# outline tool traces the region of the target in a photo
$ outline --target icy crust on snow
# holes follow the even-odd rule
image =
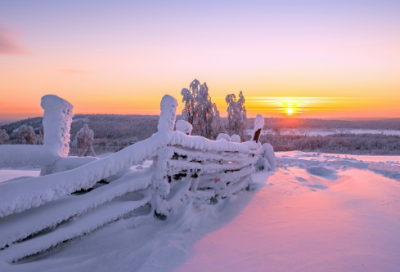
[[[0,168],[10,168],[31,167],[35,168],[39,166],[45,165],[49,165],[54,163],[58,156],[57,156],[48,149],[42,146],[38,145],[0,145]]]
[[[145,141],[139,142],[101,160],[97,160],[80,167],[65,172],[55,173],[55,174],[0,184],[0,217],[2,217],[34,207],[37,207],[47,202],[54,200],[78,190],[91,188],[97,182],[130,167],[134,164],[138,164],[142,162],[146,159],[155,156],[156,151],[168,143],[169,133],[155,133],[154,135]]]
[[[257,154],[258,149],[261,145],[257,143],[251,141],[239,143],[228,142],[224,139],[213,141],[200,136],[188,136],[182,133],[178,132],[172,132],[171,138],[168,144],[172,145],[195,149],[204,152],[213,151],[236,152],[250,154]]]
[[[400,181],[400,167],[399,165],[395,165],[382,163],[372,162],[373,163],[369,163],[368,168],[370,170],[383,174],[388,177],[396,179],[399,181]]]
[[[123,176],[109,184],[100,187],[87,193],[88,194],[66,196],[59,199],[43,205],[39,207],[11,215],[5,218],[0,218],[0,248],[27,237],[47,228],[53,228],[62,222],[71,218],[71,217],[78,216],[104,203],[112,200],[127,193],[147,188],[151,180],[152,168],[140,172],[129,170]]]
[[[57,155],[63,157],[67,157],[69,152],[70,132],[71,122],[72,124],[73,112],[72,113],[73,106],[69,102],[55,95],[46,95],[42,97],[41,106],[44,110],[43,122],[44,134],[44,146],[48,148]]]

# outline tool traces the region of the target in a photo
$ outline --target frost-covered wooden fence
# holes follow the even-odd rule
[[[0,248],[4,249],[8,259],[14,261],[49,249],[67,241],[83,235],[131,213],[142,206],[147,206],[158,218],[163,219],[180,204],[183,198],[192,200],[193,205],[212,204],[240,190],[247,188],[252,181],[251,176],[259,154],[262,149],[260,144],[253,141],[238,143],[229,142],[223,139],[214,141],[198,136],[190,136],[174,130],[177,101],[173,97],[166,95],[161,102],[161,112],[157,132],[149,138],[102,159],[90,159],[66,158],[68,147],[64,144],[69,142],[69,127],[72,117],[72,107],[67,101],[52,97],[58,105],[48,105],[42,102],[45,112],[44,121],[45,142],[43,147],[35,146],[35,150],[28,146],[0,146],[0,167],[20,166],[25,162],[29,165],[40,165],[43,169],[40,177],[20,179],[0,183]],[[153,160],[153,164],[146,170],[132,170],[131,166],[143,163],[145,160]],[[29,162],[36,159],[32,154],[36,149],[41,151],[37,153],[41,161]],[[63,109],[55,115],[47,114],[49,108],[53,110]]]

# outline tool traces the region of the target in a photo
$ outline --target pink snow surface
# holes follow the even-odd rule
[[[0,183],[6,181],[16,178],[23,177],[35,177],[39,176],[40,170],[41,169],[30,169],[20,170],[8,169],[10,170],[4,169],[0,169]]]
[[[268,178],[267,182],[243,211],[229,223],[220,229],[206,236],[193,245],[193,256],[173,271],[177,272],[190,271],[219,271],[351,271],[400,271],[400,183],[365,170],[353,169],[338,173],[336,180],[310,174],[304,169],[293,167],[286,170],[281,168],[273,175]],[[253,177],[258,184],[265,182],[266,174],[258,173]]]

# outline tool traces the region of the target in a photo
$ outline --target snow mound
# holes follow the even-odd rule
[[[240,143],[241,141],[241,139],[239,135],[235,134],[231,136],[231,141],[233,142]]]
[[[189,122],[182,120],[178,120],[176,123],[176,130],[182,132],[187,135],[190,135],[192,131],[193,127]]]
[[[230,136],[224,133],[220,133],[220,135],[219,133],[216,140],[224,139],[229,142],[231,141],[231,140]]]
[[[310,174],[324,178],[329,179],[336,178],[336,176],[337,172],[334,170],[326,167],[320,166],[313,166],[315,167],[310,167],[305,170]]]

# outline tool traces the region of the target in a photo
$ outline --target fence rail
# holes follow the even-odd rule
[[[262,151],[261,145],[255,141],[240,143],[227,142],[223,139],[214,141],[198,136],[190,136],[174,130],[177,101],[172,97],[167,95],[162,98],[158,131],[146,140],[139,142],[103,159],[91,158],[66,158],[66,143],[69,143],[69,128],[72,118],[72,106],[60,98],[44,99],[44,103],[45,145],[37,148],[41,150],[35,160],[30,146],[0,146],[0,167],[30,165],[40,165],[42,169],[41,176],[0,183],[0,248],[10,247],[5,252],[9,261],[14,261],[49,249],[61,243],[94,230],[103,225],[116,220],[138,208],[148,204],[153,213],[161,219],[165,219],[171,210],[178,205],[182,197],[191,197],[195,206],[217,201],[249,186],[252,181],[251,175]],[[149,169],[139,171],[130,168],[134,165],[140,164],[146,160],[154,161]],[[118,199],[129,193],[135,193],[137,197],[128,201]],[[64,222],[69,222],[68,228],[57,228]],[[63,118],[55,118],[51,113],[60,108],[57,116]],[[28,237],[36,236],[34,244]],[[55,121],[57,126],[48,129]],[[50,104],[53,99],[58,107]]]

